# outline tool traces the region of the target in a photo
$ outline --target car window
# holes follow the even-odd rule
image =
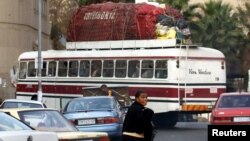
[[[42,108],[44,107],[40,104],[32,103],[18,102],[4,102],[3,104],[3,108]]]
[[[233,95],[229,96],[231,95],[227,96],[229,95],[225,96],[221,97],[221,98],[218,105],[219,108],[237,107],[250,107],[250,94],[249,96],[247,95]]]
[[[108,110],[112,109],[116,106],[112,100],[113,99],[107,98],[95,98],[91,99],[87,98],[89,99],[82,98],[82,99],[73,100],[70,102],[69,103],[65,111],[66,112],[82,111],[95,110]]]
[[[12,131],[16,130],[14,131],[23,130],[32,130],[31,128],[18,120],[4,113],[0,112],[0,131]]]
[[[4,105],[1,107],[6,108],[17,108],[17,106],[18,108],[17,103],[10,102],[6,102],[2,104]]]
[[[30,111],[22,111],[18,112],[18,114],[21,120],[22,121],[28,124],[32,127],[38,130],[43,131],[54,131],[58,132],[69,131],[77,131],[77,129],[68,122],[68,120],[63,117],[58,111],[48,110],[34,110]]]

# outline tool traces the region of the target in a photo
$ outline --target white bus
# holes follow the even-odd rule
[[[176,125],[178,112],[191,112],[196,113],[209,112],[217,97],[226,90],[226,68],[224,55],[219,51],[211,48],[201,47],[193,45],[181,45],[177,44],[175,39],[169,39],[167,40],[138,40],[116,41],[71,42],[67,43],[67,50],[50,50],[42,52],[42,63],[43,67],[42,72],[42,85],[43,101],[47,106],[62,109],[69,100],[76,97],[80,97],[83,95],[82,91],[84,87],[98,87],[105,83],[108,86],[127,86],[132,100],[136,90],[145,90],[148,94],[148,106],[154,110],[159,124],[171,126]],[[36,94],[38,89],[38,78],[35,63],[38,53],[35,51],[22,53],[19,57],[19,65],[16,92],[16,97],[20,99],[30,99],[32,95]],[[166,116],[171,118],[166,120]]]

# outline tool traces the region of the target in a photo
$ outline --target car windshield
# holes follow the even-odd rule
[[[5,102],[4,101],[3,108],[41,108],[44,107],[40,104],[33,103],[19,102]]]
[[[114,108],[114,102],[112,102],[112,99],[108,98],[80,98],[82,99],[77,99],[70,102],[67,108],[66,112],[84,111],[99,110],[110,110]]]
[[[32,129],[31,128],[20,121],[4,113],[0,112],[0,131],[12,131],[27,130],[34,130]]]
[[[250,107],[250,95],[228,95],[221,97],[221,98],[218,104],[219,109],[220,108],[225,108],[232,107],[230,108],[245,107]]]
[[[34,110],[30,111],[22,111],[18,112],[20,119],[28,124],[32,127],[38,130],[43,131],[53,131],[57,132],[72,131],[77,131],[77,129],[66,119],[57,111],[51,110]]]

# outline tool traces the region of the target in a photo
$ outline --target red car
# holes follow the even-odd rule
[[[244,92],[235,92],[233,93],[223,93],[218,99],[212,112],[210,122],[211,120],[211,124],[216,125],[220,124],[221,125],[246,125],[246,124],[250,125],[250,93]]]

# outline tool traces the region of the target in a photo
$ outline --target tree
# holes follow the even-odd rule
[[[76,8],[78,8],[78,0],[51,0],[49,1],[50,9],[49,8],[50,15],[50,19],[52,23],[51,32],[51,39],[53,42],[53,49],[65,49],[65,45],[61,42],[60,43],[60,39],[63,39],[63,37],[66,37],[67,29],[70,18]]]
[[[250,54],[249,56],[250,52],[250,5],[247,1],[242,7],[237,7],[238,12],[237,12],[239,20],[241,20],[241,22],[240,24],[244,30],[244,31],[247,35],[247,43],[246,47],[243,52],[244,52],[241,58],[243,74],[244,74],[246,80],[250,79],[249,78],[248,75],[248,71],[250,68]],[[245,86],[247,87],[248,85],[247,81],[243,81],[245,82]],[[243,19],[245,20],[242,20]]]
[[[247,32],[249,33],[250,29],[250,3],[247,3],[247,2],[241,7],[237,7],[238,13],[237,11],[237,15],[239,19],[240,21],[241,20],[241,23],[241,24],[246,31]],[[243,20],[240,19],[245,19]]]
[[[234,77],[242,75],[241,64],[240,57],[244,50],[246,43],[246,36],[243,31],[239,24],[240,22],[237,15],[229,4],[223,4],[222,1],[216,1],[210,0],[203,5],[201,4],[197,4],[190,6],[188,10],[184,12],[184,16],[187,17],[191,21],[190,24],[192,39],[193,42],[199,43],[205,46],[217,49],[223,52],[226,58],[227,68],[227,73],[228,77]]]

